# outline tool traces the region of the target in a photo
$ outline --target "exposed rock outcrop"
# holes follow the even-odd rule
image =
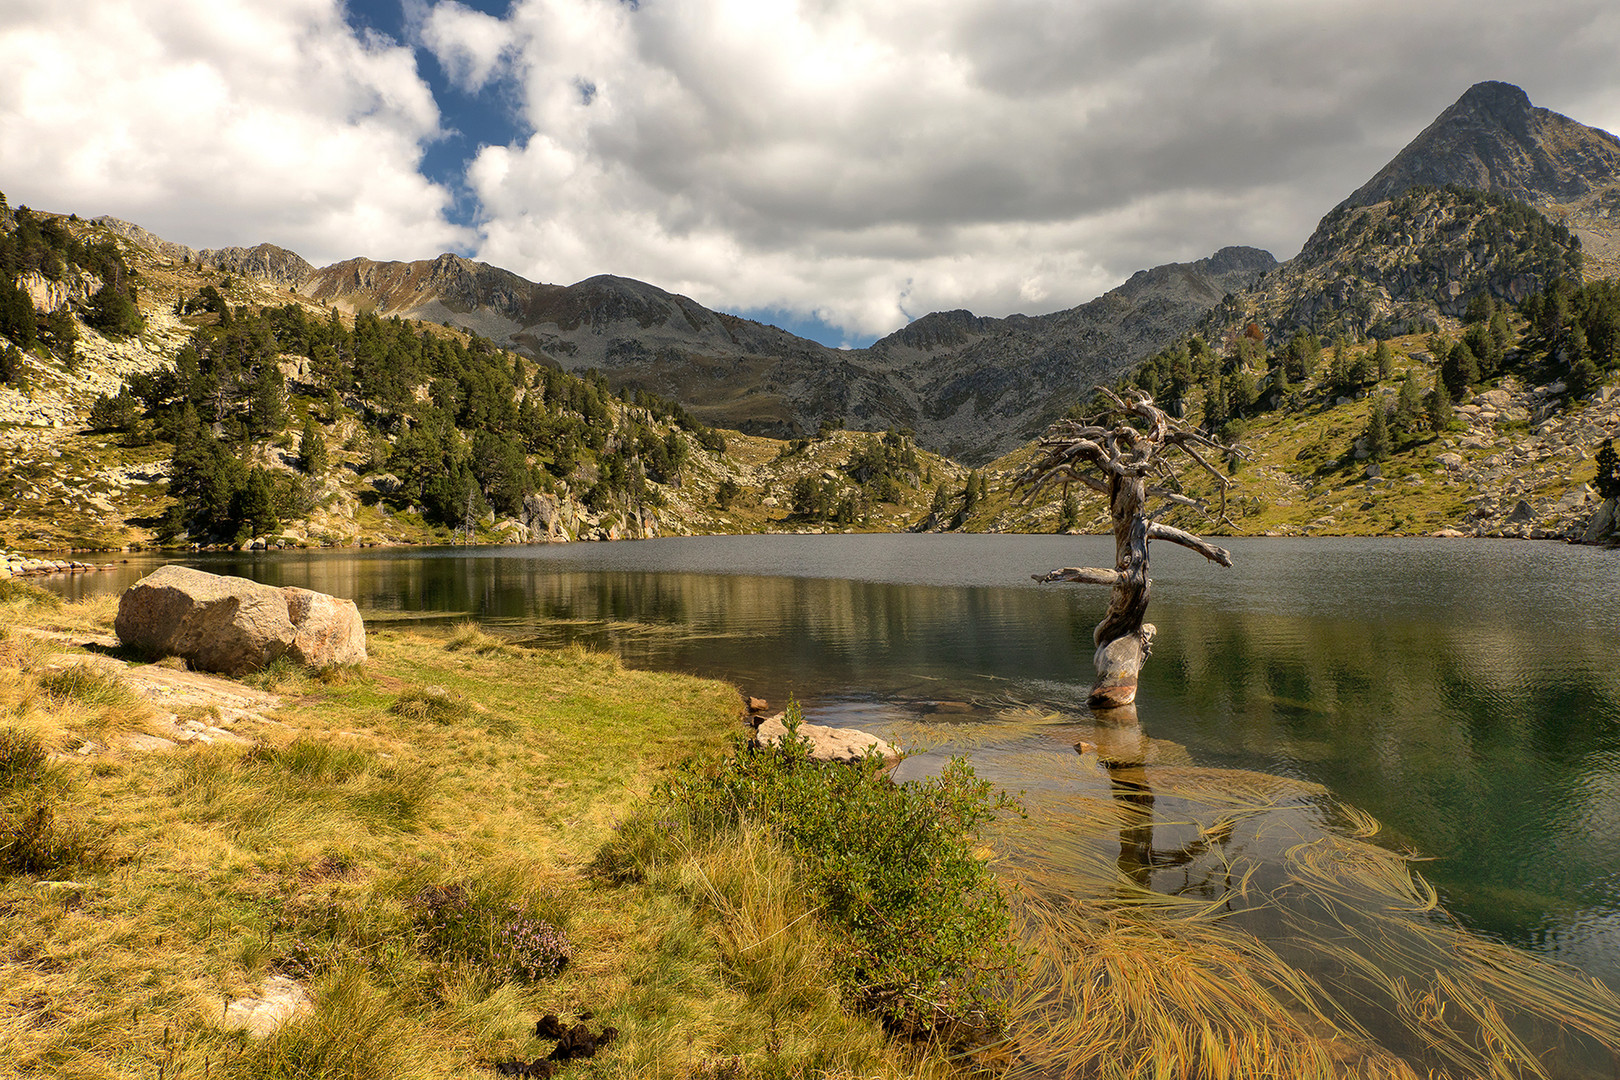
[[[1582,543],[1593,544],[1611,543],[1620,537],[1620,508],[1617,508],[1617,499],[1612,498],[1602,501],[1592,515],[1581,537]]]
[[[1461,318],[1473,298],[1483,294],[1514,306],[1560,277],[1579,277],[1581,243],[1569,230],[1526,205],[1484,192],[1422,189],[1368,207],[1340,207],[1324,217],[1299,254],[1247,291],[1227,298],[1204,319],[1203,332],[1214,339],[1252,322],[1276,340],[1308,327],[1325,338],[1335,335],[1389,337],[1438,325],[1440,318]]]
[[[50,313],[70,304],[84,305],[104,284],[98,276],[82,271],[71,272],[59,280],[49,280],[37,271],[27,271],[17,278],[16,285],[28,296],[37,312]]]
[[[297,287],[314,273],[315,268],[295,252],[265,242],[248,248],[234,246],[217,249],[198,249],[164,239],[133,223],[109,216],[100,216],[92,221],[142,247],[175,261],[189,261],[200,266],[213,266],[230,273],[283,288]]]
[[[364,626],[353,602],[298,588],[276,588],[241,578],[215,575],[170,564],[141,579],[121,596],[115,629],[122,644],[153,656],[182,656],[196,669],[235,675],[259,669],[283,656],[311,667],[358,664],[366,660]]]
[[[1506,82],[1488,81],[1475,84],[1367,182],[1345,199],[1343,206],[1363,206],[1395,198],[1416,184],[1440,187],[1450,184],[1500,193],[1536,205],[1567,202],[1620,181],[1620,138],[1549,110],[1533,106],[1524,90]]]

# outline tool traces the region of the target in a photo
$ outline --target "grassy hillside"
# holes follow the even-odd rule
[[[26,548],[117,547],[133,543],[308,545],[609,538],[770,529],[901,528],[925,516],[936,481],[961,476],[952,464],[915,448],[909,435],[839,433],[793,445],[718,432],[693,419],[682,405],[641,392],[613,392],[599,376],[576,377],[499,350],[480,339],[439,325],[338,315],[293,292],[156,254],[87,222],[19,211],[7,236],[40,235],[14,244],[23,314],[0,326],[0,444],[18,465],[0,481],[0,544]],[[134,302],[116,326],[96,316],[97,277],[77,263],[85,248],[114,263]],[[818,497],[794,503],[793,486],[810,472],[822,477]],[[889,451],[873,470],[873,447]]]
[[[1552,537],[1578,536],[1599,505],[1594,458],[1604,441],[1620,433],[1620,393],[1601,384],[1581,395],[1571,391],[1568,367],[1538,339],[1530,323],[1516,316],[1497,371],[1466,389],[1439,428],[1424,417],[1395,421],[1408,377],[1422,396],[1434,388],[1452,351],[1469,337],[1465,328],[1441,334],[1400,336],[1386,341],[1386,375],[1378,376],[1376,343],[1346,344],[1338,361],[1327,350],[1311,376],[1294,380],[1284,396],[1273,394],[1270,374],[1236,361],[1223,379],[1188,384],[1180,405],[1195,418],[1208,410],[1210,395],[1247,378],[1253,397],[1215,427],[1236,440],[1246,456],[1226,463],[1235,481],[1225,524],[1180,508],[1165,513],[1164,520],[1205,533],[1240,535],[1425,535],[1449,528],[1470,535]],[[990,531],[1054,531],[1062,514],[1061,498],[1053,496],[1030,508],[1019,505],[1011,486],[1031,455],[1027,448],[988,466],[991,493],[966,526]],[[1109,527],[1103,499],[1077,489],[1071,518],[1083,532]],[[1389,443],[1382,455],[1368,445],[1374,409],[1384,412]],[[1208,479],[1191,473],[1184,477],[1189,494],[1214,498]],[[1335,364],[1362,375],[1335,373]]]

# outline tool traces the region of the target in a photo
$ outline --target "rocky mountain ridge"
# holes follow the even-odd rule
[[[102,217],[95,222],[169,260],[209,266],[351,312],[371,312],[456,326],[566,370],[599,369],[614,381],[680,400],[705,422],[780,438],[813,433],[824,422],[866,429],[911,428],[922,446],[968,460],[985,460],[1032,437],[1098,381],[1111,381],[1141,357],[1183,333],[1225,295],[1246,287],[1277,264],[1270,254],[1253,248],[1229,247],[1206,259],[1140,271],[1114,290],[1078,307],[1042,316],[977,317],[965,312],[933,313],[862,350],[835,350],[769,325],[719,312],[644,282],[604,274],[567,286],[529,282],[515,273],[449,253],[409,263],[353,259],[320,268],[275,245],[199,250],[172,243],[127,222]]]
[[[1201,321],[1199,330],[1212,341],[1253,323],[1273,339],[1307,328],[1324,339],[1340,335],[1384,338],[1439,326],[1443,320],[1461,319],[1470,301],[1482,295],[1515,306],[1560,278],[1580,279],[1582,262],[1580,241],[1571,231],[1524,204],[1499,195],[1464,189],[1416,187],[1395,198],[1365,206],[1341,206],[1325,216],[1299,253],[1248,289],[1225,298]]]
[[[1461,428],[1388,463],[1375,475],[1356,463],[1323,472],[1318,460],[1348,458],[1371,403],[1394,393],[1393,381],[1304,412],[1271,414],[1252,425],[1256,457],[1240,474],[1236,531],[1296,536],[1449,530],[1470,536],[1584,537],[1602,511],[1591,488],[1593,447],[1620,427],[1620,392],[1602,386],[1582,404],[1561,395],[1558,388],[1505,381],[1459,403]],[[206,315],[177,316],[175,302],[213,283],[233,307],[253,308],[306,300],[241,276],[228,286],[219,270],[130,247],[146,324],[138,336],[115,341],[82,326],[74,364],[30,352],[25,387],[0,387],[0,450],[13,467],[0,484],[0,541],[31,549],[142,543],[169,502],[167,447],[125,445],[117,436],[90,429],[89,411],[96,397],[115,394],[125,378],[168,365]],[[568,495],[535,494],[516,518],[485,521],[478,534],[485,540],[579,539],[692,532],[748,532],[763,528],[825,531],[845,526],[797,519],[789,513],[795,487],[806,481],[850,489],[849,464],[872,436],[837,430],[798,444],[732,434],[724,457],[696,454],[685,484],[667,489],[655,520],[610,522]],[[396,477],[368,470],[367,433],[347,399],[341,420],[324,428],[335,464],[316,513],[259,544],[431,542],[417,517],[387,510]],[[1050,531],[1058,519],[1058,505],[1015,508],[1007,491],[1018,465],[1016,453],[985,468],[989,491],[971,511],[962,502],[967,469],[928,455],[901,504],[885,505],[864,527],[894,530],[917,527]],[[1017,322],[944,312],[917,322],[891,339],[887,348],[916,356],[979,347],[1021,330]],[[1422,335],[1395,340],[1396,355],[1428,386],[1439,364]],[[279,475],[297,468],[290,438],[253,450],[253,462]],[[310,377],[306,359],[283,357],[290,387]],[[728,509],[717,509],[716,491],[728,478],[739,492]],[[1084,528],[1103,511],[1098,506],[1080,516]]]

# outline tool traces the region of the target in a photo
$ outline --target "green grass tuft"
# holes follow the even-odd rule
[[[439,685],[412,688],[399,695],[390,710],[395,714],[408,719],[447,725],[470,719],[474,710],[466,700]]]
[[[76,664],[43,674],[39,680],[40,688],[54,699],[73,702],[93,708],[130,707],[138,705],[141,699],[116,675],[87,664]]]
[[[14,603],[26,605],[35,605],[51,609],[60,608],[63,604],[62,598],[38,586],[12,577],[0,578],[0,603]]]

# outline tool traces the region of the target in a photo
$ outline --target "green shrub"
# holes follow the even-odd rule
[[[686,844],[727,837],[746,822],[765,827],[789,850],[820,906],[820,918],[842,939],[834,968],[848,1000],[907,1033],[972,1040],[993,1033],[1003,1020],[997,989],[1016,966],[1004,893],[973,848],[978,829],[1003,811],[1018,811],[1017,803],[975,776],[969,764],[954,759],[939,776],[901,784],[891,783],[875,755],[854,766],[819,764],[808,757],[809,742],[791,734],[780,746],[759,748],[741,739],[730,756],[715,764],[688,763],[598,857],[598,868],[621,877],[642,875]],[[790,702],[788,727],[796,732],[798,707]]]

